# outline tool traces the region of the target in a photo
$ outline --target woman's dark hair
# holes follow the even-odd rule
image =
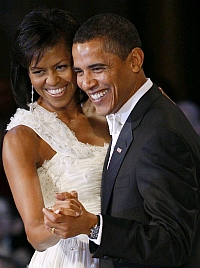
[[[64,41],[67,49],[71,52],[73,38],[80,25],[74,16],[70,13],[66,11],[58,9],[39,8],[34,10],[25,16],[18,28],[15,34],[12,48],[11,61],[11,71],[10,73],[12,90],[16,103],[22,108],[28,109],[27,103],[29,103],[31,98],[31,83],[28,72],[28,69],[32,61],[33,57],[36,57],[38,62],[44,54],[48,49],[53,47],[60,42]]]

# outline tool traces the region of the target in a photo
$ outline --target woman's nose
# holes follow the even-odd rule
[[[46,79],[46,83],[49,85],[56,85],[59,81],[59,76],[55,73],[57,72],[49,72],[47,75]]]

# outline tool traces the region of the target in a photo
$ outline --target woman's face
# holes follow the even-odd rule
[[[46,52],[38,63],[36,56],[32,61],[29,67],[29,75],[31,82],[33,86],[37,92],[41,97],[41,105],[45,108],[50,111],[56,111],[65,109],[69,106],[73,104],[74,106],[74,95],[77,86],[76,81],[76,75],[72,67],[72,57],[70,52],[66,48],[63,42],[61,42]]]

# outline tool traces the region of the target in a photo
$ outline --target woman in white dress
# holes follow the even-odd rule
[[[81,268],[98,267],[98,261],[92,258],[88,246],[88,235],[81,235],[68,239],[63,239],[54,233],[54,228],[50,231],[44,228],[44,216],[42,211],[43,207],[50,208],[56,203],[56,193],[76,190],[80,201],[89,212],[97,214],[100,212],[100,188],[102,168],[110,137],[108,131],[106,120],[92,112],[89,101],[80,100],[80,91],[77,87],[75,74],[73,70],[73,62],[71,54],[72,39],[79,25],[76,19],[66,11],[55,9],[39,9],[31,12],[25,16],[16,33],[13,45],[11,72],[11,83],[14,96],[19,107],[7,127],[7,132],[4,138],[3,147],[3,160],[5,172],[18,210],[23,221],[28,240],[36,250],[29,264],[29,268]],[[76,200],[72,199],[68,206],[73,209],[68,211],[74,216],[74,211],[80,213]]]

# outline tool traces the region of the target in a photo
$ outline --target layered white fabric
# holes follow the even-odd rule
[[[90,145],[78,141],[74,134],[61,120],[57,118],[57,114],[49,112],[40,106],[35,102],[33,106],[33,112],[22,109],[17,109],[16,113],[7,127],[7,130],[19,125],[23,125],[32,129],[55,150],[56,154],[50,160],[46,160],[38,170],[39,177],[45,205],[45,207],[52,207],[55,201],[55,193],[60,192],[76,190],[78,193],[79,199],[87,210],[98,215],[100,211],[100,190],[102,170],[106,152],[109,144],[105,144],[104,147]],[[89,251],[89,243],[87,235],[80,235],[70,239],[62,239],[54,246],[49,248],[43,252],[35,252],[28,268],[89,268],[98,267],[98,261],[93,259]]]

